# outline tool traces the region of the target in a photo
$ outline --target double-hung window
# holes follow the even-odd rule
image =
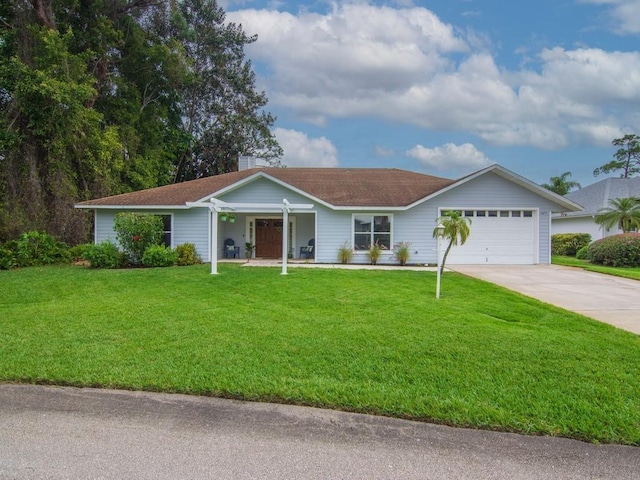
[[[366,251],[370,249],[372,245],[377,243],[383,250],[391,250],[391,216],[385,215],[365,215],[359,214],[353,216],[354,226],[354,236],[353,243],[355,251]]]

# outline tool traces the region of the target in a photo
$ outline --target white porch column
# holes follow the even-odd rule
[[[211,269],[211,274],[217,274],[217,260],[218,226],[218,216],[216,210],[212,207],[210,208],[211,218],[211,247],[210,251]]]
[[[288,219],[289,207],[289,202],[285,199],[283,199],[283,224],[282,247],[283,251],[282,266],[282,275],[287,275],[288,248],[289,236],[289,223]]]

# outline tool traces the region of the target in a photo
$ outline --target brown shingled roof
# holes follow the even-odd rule
[[[353,168],[256,168],[238,172],[236,172],[114,196],[79,203],[78,206],[184,206],[186,202],[194,202],[259,172],[283,182],[334,206],[391,207],[401,207],[409,205],[454,183],[456,181],[397,169]]]

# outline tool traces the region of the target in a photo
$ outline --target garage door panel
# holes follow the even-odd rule
[[[471,217],[470,236],[464,245],[453,246],[446,263],[454,264],[535,264],[535,226],[536,218],[535,214],[530,217]]]

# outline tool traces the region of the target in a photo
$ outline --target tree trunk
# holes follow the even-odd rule
[[[445,265],[447,257],[452,247],[453,243],[453,238],[452,240],[451,238],[444,255],[442,262],[440,266],[440,274],[442,275]]]

